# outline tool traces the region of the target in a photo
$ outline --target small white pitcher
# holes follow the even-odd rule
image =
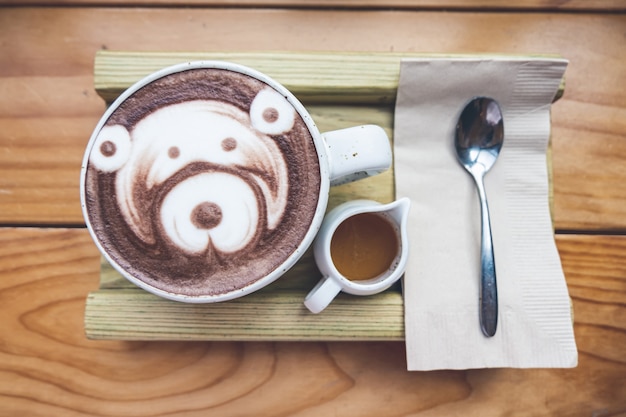
[[[408,257],[408,247],[407,224],[410,202],[409,198],[403,198],[388,204],[383,204],[369,200],[358,200],[347,202],[336,207],[327,214],[318,233],[313,245],[315,261],[323,276],[322,280],[309,292],[304,301],[305,306],[313,313],[318,313],[325,309],[340,291],[356,295],[369,295],[381,292],[389,288],[403,275]],[[346,265],[345,256],[351,257],[353,253],[342,253],[343,264],[339,265],[339,258],[333,251],[333,245],[337,245],[333,238],[341,240],[340,233],[348,233],[339,230],[342,225],[354,232],[353,236],[345,240],[354,246],[354,259],[349,259]],[[372,271],[372,276],[357,276],[348,269],[351,264],[355,267],[365,267],[376,257],[378,263],[383,262],[382,269]],[[375,214],[375,217],[361,218],[361,223],[354,221],[358,215],[367,214]],[[389,239],[394,239],[389,246],[383,242],[384,235],[389,235]],[[371,236],[371,242],[364,242],[363,234]],[[378,254],[393,251],[384,258]],[[382,229],[374,229],[374,223],[381,223],[377,227]],[[361,256],[365,257],[362,262],[357,258]],[[354,228],[370,229],[359,231]],[[388,226],[382,225],[386,221]],[[348,224],[349,219],[352,223]]]

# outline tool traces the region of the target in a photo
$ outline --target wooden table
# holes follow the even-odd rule
[[[364,416],[494,416],[626,416],[626,49],[626,3],[622,0],[574,0],[569,2],[472,0],[301,0],[188,0],[184,3],[136,0],[131,7],[121,0],[0,0],[0,341],[0,416],[144,416],[319,415]],[[105,49],[143,51],[338,51],[470,53],[556,53],[570,60],[564,97],[553,106],[554,219],[557,242],[573,304],[580,365],[575,369],[547,370],[494,369],[465,371],[407,372],[403,342],[136,342],[87,340],[83,324],[86,295],[99,287],[100,256],[84,227],[79,204],[79,169],[86,142],[106,106],[93,87],[93,62],[96,51]]]

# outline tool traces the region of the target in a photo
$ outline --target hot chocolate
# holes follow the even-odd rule
[[[126,274],[162,291],[191,296],[216,295],[238,290],[262,278],[280,266],[297,249],[308,230],[317,210],[321,179],[318,153],[310,132],[301,116],[283,95],[266,83],[243,73],[218,68],[192,68],[164,75],[136,90],[115,108],[95,137],[88,156],[84,180],[84,201],[87,220],[100,246],[114,264]]]

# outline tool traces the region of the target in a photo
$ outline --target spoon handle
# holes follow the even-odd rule
[[[498,302],[495,265],[491,229],[489,210],[482,175],[475,176],[481,207],[481,268],[480,291],[480,320],[481,328],[485,336],[490,337],[494,335],[497,327],[498,313]]]

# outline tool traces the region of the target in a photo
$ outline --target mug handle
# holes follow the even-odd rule
[[[329,158],[330,172],[330,183],[334,186],[354,181],[383,172],[390,168],[392,161],[392,153],[390,140],[382,127],[375,125],[363,125],[327,132],[322,135],[327,145]]]
[[[311,312],[317,314],[324,310],[337,295],[341,290],[341,286],[333,279],[327,276],[321,279],[316,286],[309,292],[305,298],[304,304]]]

